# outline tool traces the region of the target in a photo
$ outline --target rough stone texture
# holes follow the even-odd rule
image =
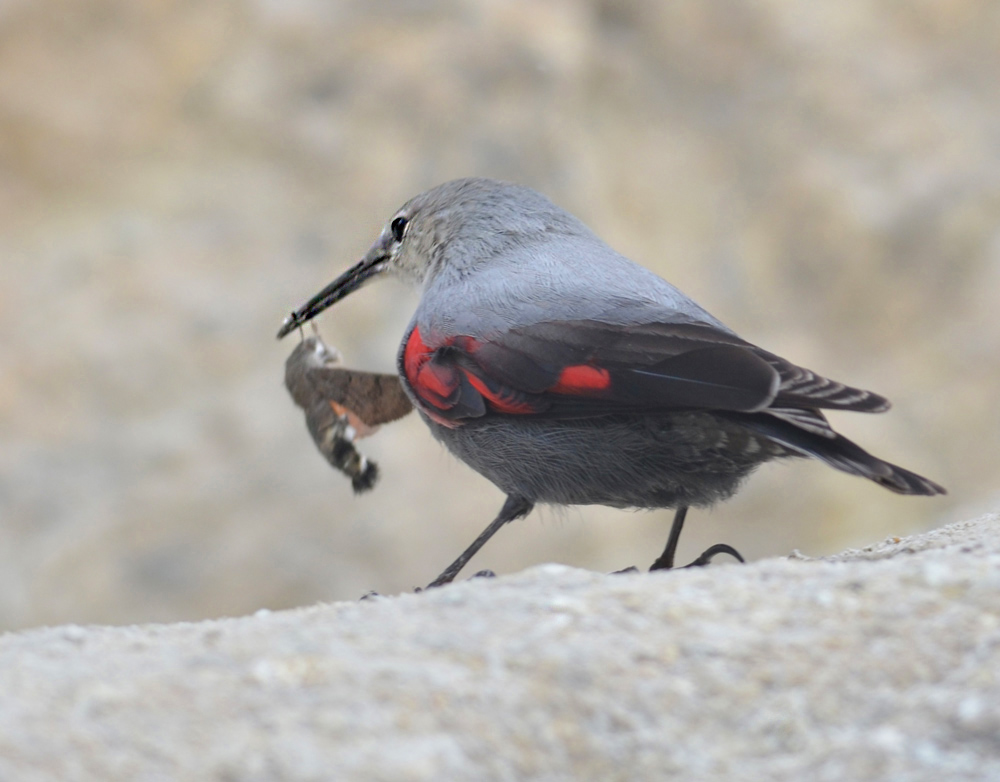
[[[119,627],[66,626],[5,635],[0,643],[0,779],[21,780],[491,780],[894,780],[987,780],[1000,778],[1000,513],[823,560],[787,559],[659,574],[605,575],[548,564],[496,580],[479,579],[428,592],[190,624]]]

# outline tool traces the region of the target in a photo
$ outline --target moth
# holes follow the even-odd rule
[[[366,372],[341,367],[339,351],[326,345],[318,334],[303,338],[285,362],[285,385],[296,405],[304,410],[308,430],[319,451],[333,467],[348,476],[356,493],[371,490],[380,474],[377,464],[360,453],[354,445],[355,440],[371,435],[383,424],[399,419],[412,410],[412,404],[404,392],[398,375]]]

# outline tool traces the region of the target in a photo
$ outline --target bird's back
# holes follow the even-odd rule
[[[663,278],[614,251],[581,224],[572,231],[548,232],[528,242],[511,242],[481,264],[450,266],[427,283],[413,322],[449,336],[459,334],[481,336],[543,322],[592,320],[617,325],[648,323],[699,323],[733,334],[728,328]]]

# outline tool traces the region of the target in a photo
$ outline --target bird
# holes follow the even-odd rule
[[[278,332],[279,339],[373,280],[393,276],[419,289],[421,298],[402,338],[395,363],[404,390],[433,435],[450,452],[501,489],[507,497],[497,517],[429,587],[447,585],[498,530],[541,504],[675,510],[667,545],[650,570],[671,569],[689,507],[707,507],[732,496],[756,467],[775,459],[810,457],[900,494],[932,496],[946,493],[939,484],[870,454],[832,428],[823,411],[885,412],[890,404],[883,396],[828,379],[746,341],[666,280],[612,249],[583,223],[537,191],[521,185],[476,177],[449,181],[416,195],[394,213],[364,257],[288,316]],[[723,552],[743,560],[732,546],[717,543],[691,564],[704,565]]]

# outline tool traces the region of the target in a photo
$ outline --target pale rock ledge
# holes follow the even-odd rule
[[[655,574],[607,575],[548,565],[507,577],[475,580],[428,592],[189,624],[122,627],[56,627],[0,637],[0,779],[5,780],[618,780],[931,780],[1000,779],[1000,514],[821,560],[794,558]]]

